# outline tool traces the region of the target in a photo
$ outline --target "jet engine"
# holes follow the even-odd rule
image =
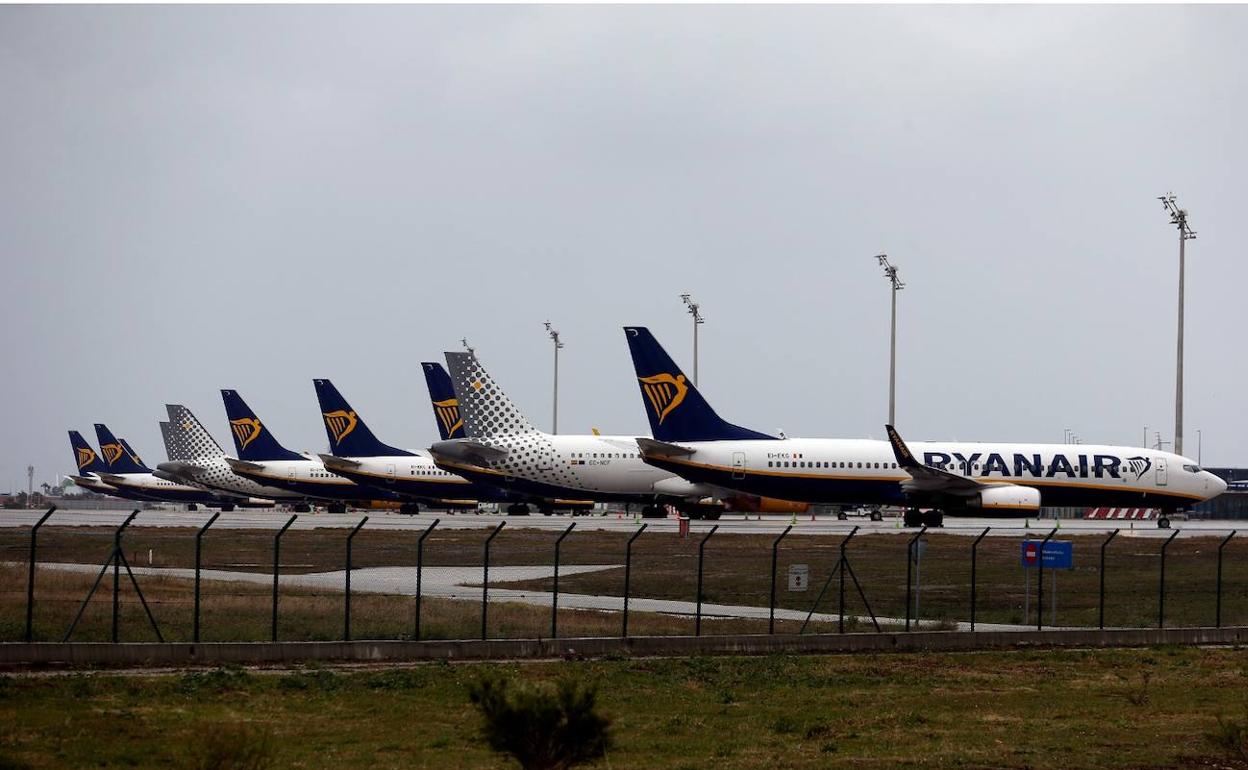
[[[970,506],[1003,513],[1010,511],[1017,511],[1019,515],[1026,515],[1039,510],[1041,503],[1041,496],[1038,488],[1009,484],[984,488],[978,495],[970,501]]]

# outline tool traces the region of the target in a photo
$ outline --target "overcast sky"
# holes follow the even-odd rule
[[[75,470],[65,432],[104,421],[152,464],[165,459],[157,425],[167,402],[184,402],[229,447],[219,388],[236,388],[287,447],[324,451],[326,441],[310,380],[329,376],[384,442],[422,448],[437,437],[419,364],[468,339],[497,380],[540,426],[550,425],[551,346],[541,325],[548,317],[562,333],[560,425],[565,432],[643,432],[648,428],[620,326],[649,325],[678,361],[691,363],[691,333],[678,294],[691,291],[702,304],[701,389],[727,419],[799,436],[882,437],[887,411],[888,284],[872,256],[884,250],[900,268],[898,425],[907,438],[1060,441],[1069,427],[1087,442],[1142,444],[1145,425],[1173,438],[1177,238],[1156,196],[1175,190],[1199,235],[1187,252],[1186,454],[1195,458],[1201,428],[1205,465],[1248,465],[1248,370],[1243,343],[1247,317],[1248,9],[1241,7],[171,7],[0,7],[0,11],[0,341],[3,347],[0,489],[24,484],[28,462],[42,481]]]

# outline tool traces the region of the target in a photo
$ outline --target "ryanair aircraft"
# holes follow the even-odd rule
[[[152,499],[135,491],[115,486],[103,481],[102,476],[110,471],[100,456],[86,441],[78,431],[70,430],[68,433],[79,473],[70,477],[79,487],[98,493],[136,501],[151,501]]]
[[[106,469],[96,474],[101,481],[117,490],[129,493],[137,498],[153,501],[209,505],[215,507],[229,504],[222,501],[220,497],[201,488],[158,477],[145,465],[124,440],[117,439],[104,424],[94,424],[102,456]]]
[[[1040,506],[1119,507],[1154,507],[1170,513],[1219,495],[1227,488],[1224,481],[1187,458],[1161,451],[1120,446],[938,442],[906,443],[892,426],[886,426],[889,440],[779,438],[731,424],[720,418],[645,327],[624,327],[654,439],[637,439],[644,461],[696,483],[713,484],[752,494],[818,503],[859,503],[907,506],[905,526],[940,526],[944,515],[1035,516]]]
[[[153,475],[166,479],[203,486],[212,490],[242,496],[250,502],[263,504],[270,501],[293,503],[295,511],[304,512],[310,510],[307,496],[278,487],[264,485],[235,473],[228,464],[225,452],[189,409],[181,405],[165,405],[169,418],[168,428],[163,429],[169,461],[158,465]]]
[[[440,508],[475,508],[478,502],[527,502],[515,499],[499,488],[474,482],[438,467],[427,454],[406,451],[381,443],[328,379],[314,381],[332,454],[319,455],[327,470],[362,485],[402,496],[412,501],[401,504],[401,513],[416,513],[421,502]],[[422,364],[441,441],[464,438],[463,423],[450,378],[441,364],[426,362]],[[587,507],[593,503],[571,505],[568,501],[534,500],[543,509]]]
[[[305,497],[329,501],[329,512],[345,513],[347,501],[402,500],[399,496],[391,492],[361,486],[349,479],[328,471],[319,457],[300,454],[284,448],[235,391],[221,390],[238,458],[225,457],[225,461],[234,473],[257,483],[282,489]]]
[[[642,515],[650,518],[666,515],[659,503],[670,503],[696,517],[718,518],[723,506],[703,500],[717,491],[708,485],[688,482],[672,473],[644,463],[634,438],[625,436],[550,434],[539,431],[501,390],[473,354],[450,352],[445,355],[468,438],[442,440],[430,448],[437,466],[478,483],[500,487],[513,496],[559,501],[578,500],[643,504]],[[528,504],[516,502],[507,509],[511,515],[528,513]]]

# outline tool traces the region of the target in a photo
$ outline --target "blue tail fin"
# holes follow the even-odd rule
[[[315,379],[314,383],[332,454],[344,457],[410,456],[412,453],[387,445],[379,441],[328,379]]]
[[[103,457],[108,467],[108,471],[115,474],[130,473],[150,473],[151,469],[144,466],[132,452],[128,451],[128,446],[122,441],[116,439],[110,430],[104,424],[95,424],[95,429]]]
[[[624,327],[654,439],[662,441],[704,441],[746,439],[771,439],[775,437],[729,423],[720,418],[659,344],[646,327]]]
[[[70,430],[68,432],[79,474],[108,472],[108,468],[99,455],[86,441],[78,431]]]
[[[235,446],[239,459],[251,462],[258,462],[280,460],[305,460],[303,456],[284,448],[262,424],[254,413],[234,390],[221,391]]]
[[[434,362],[422,362],[430,397],[441,440],[465,438],[463,421],[460,414],[459,402],[456,397],[450,376],[441,364]]]

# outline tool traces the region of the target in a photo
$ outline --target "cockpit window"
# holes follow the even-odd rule
[[[1183,469],[1191,473],[1200,473],[1202,469],[1197,466],[1192,464],[1184,464]]]

